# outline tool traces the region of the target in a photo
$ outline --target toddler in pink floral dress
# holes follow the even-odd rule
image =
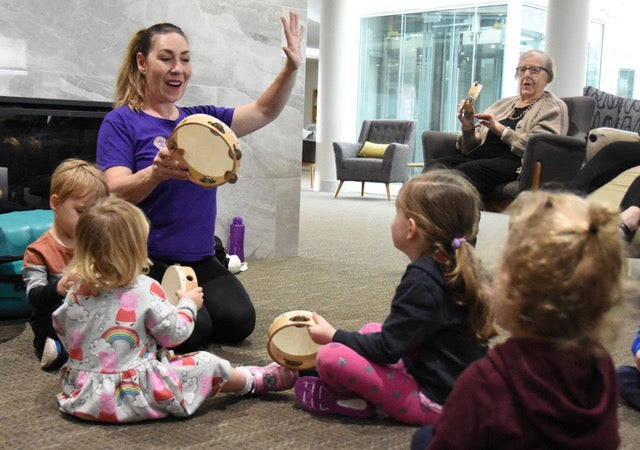
[[[149,263],[146,245],[149,225],[141,210],[127,201],[112,196],[101,200],[81,214],[76,231],[76,252],[65,273],[74,283],[62,305],[53,314],[53,325],[63,345],[68,349],[69,359],[60,372],[61,393],[57,397],[60,410],[83,419],[107,422],[124,422],[163,418],[169,416],[190,416],[209,397],[219,392],[243,394],[283,390],[292,387],[298,374],[273,363],[265,367],[232,367],[229,361],[204,351],[168,358],[156,358],[158,347],[174,347],[187,339],[192,332],[197,311],[202,305],[202,288],[177,292],[180,299],[176,306],[167,301],[167,295],[158,282],[143,274]]]

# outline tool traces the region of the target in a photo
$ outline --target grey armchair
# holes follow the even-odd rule
[[[488,198],[484,199],[486,209],[500,211],[507,205],[522,191],[555,184],[565,186],[573,179],[584,162],[587,138],[592,123],[595,106],[595,101],[591,97],[579,96],[561,98],[567,104],[570,124],[567,136],[542,133],[530,135],[522,160],[521,172],[518,180],[503,184],[495,188]],[[425,165],[425,170],[429,170],[429,162],[441,157],[456,154],[456,134],[433,131],[425,131],[422,135],[423,153]]]
[[[412,120],[364,120],[357,143],[339,142],[333,142],[336,166],[336,177],[340,181],[335,194],[337,198],[344,181],[358,181],[362,182],[361,195],[364,195],[364,188],[365,182],[376,182],[385,183],[388,200],[391,200],[389,183],[406,181],[410,174],[407,164],[413,160],[413,154],[415,146],[415,136],[416,122]],[[376,158],[358,157],[359,152],[363,148],[365,141],[381,144],[389,144],[382,158]]]

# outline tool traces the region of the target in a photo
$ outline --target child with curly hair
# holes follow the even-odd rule
[[[611,358],[601,343],[607,312],[620,300],[623,250],[618,228],[619,216],[617,212],[574,195],[539,191],[521,194],[512,205],[509,233],[493,283],[493,308],[498,324],[510,332],[510,338],[490,350],[486,357],[474,363],[461,375],[443,408],[443,414],[435,427],[423,427],[414,436],[411,449],[443,449],[570,448],[615,449],[620,443],[616,411],[618,402],[616,375]]]

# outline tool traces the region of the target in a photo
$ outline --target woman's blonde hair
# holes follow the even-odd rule
[[[453,170],[434,169],[414,177],[404,184],[397,198],[396,205],[407,219],[413,219],[426,241],[425,254],[434,255],[434,259],[442,265],[448,286],[456,297],[457,303],[470,307],[470,324],[478,339],[484,342],[495,334],[495,330],[490,312],[486,275],[470,243],[476,239],[482,202],[480,196],[475,188],[465,177]]]
[[[123,199],[111,195],[99,200],[80,215],[76,228],[76,247],[74,256],[68,266],[66,272],[73,281],[87,287],[93,295],[97,295],[104,290],[129,286],[139,274],[147,271],[151,263],[147,255],[147,241],[149,230],[149,224],[143,212],[136,206]]]
[[[623,265],[623,247],[618,228],[620,219],[617,211],[569,193],[552,193],[539,191],[522,193],[507,211],[511,214],[509,233],[494,282],[496,297],[496,313],[500,324],[513,333],[550,339],[561,344],[597,348],[605,315],[621,298],[621,273]]]
[[[141,111],[144,107],[144,100],[146,92],[146,81],[144,76],[138,68],[137,59],[137,54],[140,53],[147,58],[152,47],[155,36],[163,34],[176,33],[182,36],[187,40],[187,38],[183,31],[177,26],[170,23],[160,23],[147,28],[139,30],[132,38],[129,44],[117,78],[115,93],[115,108],[125,105],[127,105],[134,111]]]
[[[59,201],[64,201],[71,197],[80,198],[90,196],[96,199],[107,196],[109,192],[105,174],[92,163],[79,159],[70,158],[65,160],[57,166],[52,175],[50,187],[50,194],[57,196]]]

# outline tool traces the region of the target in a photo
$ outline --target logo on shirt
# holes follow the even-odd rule
[[[166,149],[166,138],[162,136],[157,136],[154,140],[153,142],[154,146],[160,150]]]

